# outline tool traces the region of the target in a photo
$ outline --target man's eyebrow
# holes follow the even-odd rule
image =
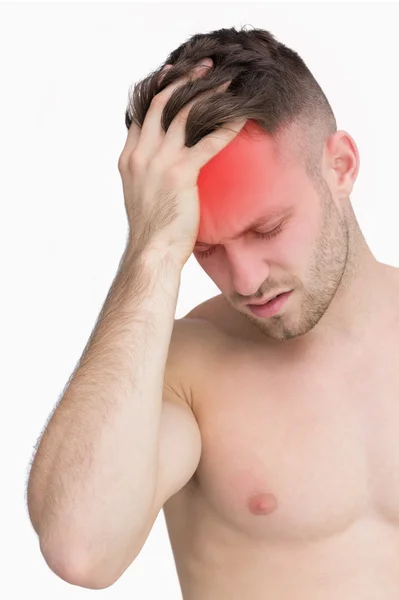
[[[273,220],[280,215],[282,216],[287,211],[283,211],[279,210],[262,217],[256,220],[244,230],[235,236],[232,237],[231,240],[235,240],[242,236],[243,234],[248,232],[254,228],[267,224]],[[213,244],[209,244],[200,241],[196,241],[195,246],[210,246]]]

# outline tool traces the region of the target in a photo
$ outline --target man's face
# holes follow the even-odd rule
[[[348,235],[345,218],[336,207],[327,184],[316,187],[309,178],[303,166],[292,161],[284,161],[278,156],[273,138],[257,128],[255,123],[248,121],[244,129],[219,153],[201,169],[198,180],[200,204],[200,223],[194,255],[200,265],[214,282],[230,304],[256,326],[267,337],[283,341],[305,334],[315,326],[327,309],[337,289],[345,269],[348,247]],[[294,290],[277,314],[268,318],[255,316],[246,305],[286,290]],[[268,219],[262,224],[251,226],[254,221]]]

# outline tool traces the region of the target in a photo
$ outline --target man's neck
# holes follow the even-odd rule
[[[325,340],[327,336],[331,339],[351,345],[365,342],[388,324],[398,318],[399,312],[398,308],[399,270],[393,267],[377,261],[370,250],[362,233],[359,228],[352,239],[350,254],[342,281],[328,309],[310,335],[314,334],[314,340]]]

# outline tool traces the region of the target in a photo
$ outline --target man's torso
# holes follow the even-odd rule
[[[327,341],[322,349],[313,348],[301,354],[276,352],[257,334],[248,334],[249,324],[231,308],[220,295],[201,305],[184,318],[184,325],[196,346],[196,363],[189,374],[192,396],[192,408],[201,430],[202,454],[198,469],[190,482],[163,506],[184,600],[341,600],[348,598],[392,600],[399,597],[399,376],[398,319],[353,346],[339,347]]]

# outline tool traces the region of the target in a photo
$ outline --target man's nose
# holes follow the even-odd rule
[[[253,298],[269,276],[270,272],[270,267],[266,259],[257,255],[252,252],[243,252],[241,247],[240,252],[230,249],[226,249],[226,258],[228,263],[228,267],[231,279],[231,285],[235,292],[244,297]]]

